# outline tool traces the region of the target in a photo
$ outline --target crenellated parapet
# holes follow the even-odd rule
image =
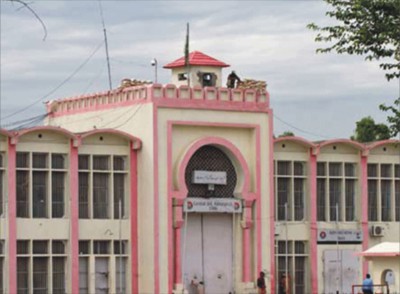
[[[260,110],[269,110],[269,93],[266,91],[262,91],[254,89],[234,89],[218,87],[203,87],[197,86],[193,87],[183,86],[178,87],[172,84],[163,85],[159,84],[137,86],[121,88],[109,91],[57,100],[47,102],[47,113],[51,116],[58,116],[98,110],[141,103],[155,103],[171,107],[188,107],[211,106],[223,109],[235,107],[244,109],[248,108],[252,108]]]

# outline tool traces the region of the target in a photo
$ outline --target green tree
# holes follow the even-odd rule
[[[324,53],[335,51],[340,54],[346,53],[352,55],[365,55],[366,60],[376,60],[380,61],[380,66],[383,70],[387,71],[386,76],[388,80],[400,76],[400,0],[324,0],[332,6],[333,10],[327,11],[326,15],[337,20],[338,24],[330,26],[321,27],[313,23],[309,24],[308,28],[319,32],[314,40],[317,42],[324,42],[328,43],[328,47],[316,49],[318,53]]]
[[[360,142],[370,142],[388,139],[391,137],[390,130],[388,126],[382,123],[376,124],[373,118],[369,116],[361,119],[360,121],[356,122],[356,129],[353,136],[351,136],[351,139]]]
[[[292,132],[290,131],[286,131],[284,132],[280,135],[277,137],[285,137],[290,136],[294,136],[296,135]]]
[[[396,77],[400,79],[400,0],[323,0],[332,7],[332,10],[326,12],[326,15],[337,20],[337,24],[330,26],[321,27],[313,23],[309,24],[308,28],[318,32],[315,41],[327,43],[327,47],[317,49],[317,53],[324,53],[335,51],[340,54],[360,55],[364,55],[366,60],[375,60],[380,62],[380,66],[385,72],[386,78],[390,80]],[[394,102],[393,106],[388,106],[383,104],[378,107],[383,111],[392,113],[387,118],[390,128],[391,136],[395,136],[400,133],[400,96]]]

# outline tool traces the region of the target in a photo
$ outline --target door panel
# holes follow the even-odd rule
[[[233,258],[232,243],[232,214],[200,214],[192,213],[188,215],[186,233],[187,236],[183,233],[181,237],[182,251],[185,251],[185,238],[186,240],[186,247],[185,256],[181,259],[183,260],[184,282],[186,288],[190,294],[196,294],[196,287],[190,283],[196,277],[198,281],[204,281],[205,294],[213,294],[228,293],[232,291],[232,262]]]

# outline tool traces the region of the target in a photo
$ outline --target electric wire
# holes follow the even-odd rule
[[[329,137],[319,134],[307,131],[299,128],[285,121],[274,114],[273,113],[274,118],[275,118],[284,124],[302,133],[308,134],[313,136],[316,137],[327,139],[329,139]]]
[[[39,115],[22,120],[17,121],[9,123],[5,125],[3,125],[4,128],[8,128],[17,125],[24,124],[31,121],[35,120],[39,118],[43,119],[44,118],[49,114],[42,114],[40,115]]]
[[[48,97],[54,93],[65,84],[70,80],[86,65],[102,46],[104,42],[104,40],[103,39],[100,43],[95,49],[84,61],[84,62],[79,65],[70,75],[54,88],[46,94],[39,99],[38,99],[25,107],[6,116],[1,119],[3,120],[9,118],[15,115],[25,111],[30,108],[34,105],[40,102]]]

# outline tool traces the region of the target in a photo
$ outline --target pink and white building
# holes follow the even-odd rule
[[[222,84],[222,69],[230,66],[198,51],[190,54],[190,71],[184,66],[184,57],[164,66],[172,71],[172,83],[167,85],[155,84],[123,87],[110,91],[47,102],[48,117],[44,126],[13,132],[2,130],[0,134],[1,175],[0,262],[0,293],[197,293],[194,283],[203,282],[206,293],[256,293],[256,281],[259,271],[266,272],[267,293],[278,293],[280,278],[285,272],[289,277],[290,293],[331,293],[347,291],[352,284],[359,284],[369,265],[356,254],[384,241],[394,242],[400,239],[400,141],[390,140],[366,145],[348,140],[333,140],[316,143],[297,137],[274,138],[272,113],[267,90],[226,88]]]

